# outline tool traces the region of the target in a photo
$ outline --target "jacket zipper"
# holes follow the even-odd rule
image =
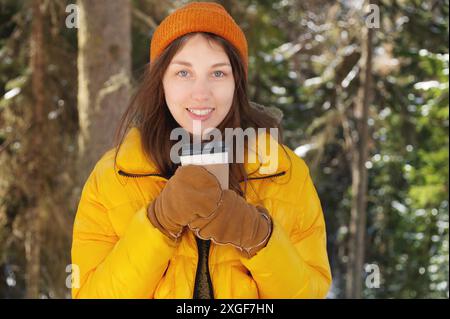
[[[246,180],[256,180],[269,178],[282,176],[286,174],[286,171],[281,171],[281,172],[274,174],[265,176],[257,177],[251,177]]]
[[[119,175],[132,178],[138,178],[154,176],[160,177],[165,179],[169,179],[167,177],[157,173],[139,174],[134,174],[130,173],[120,170],[118,171]]]
[[[157,173],[139,174],[134,174],[125,172],[125,171],[120,170],[118,171],[119,175],[132,178],[138,178],[155,176],[160,177],[164,179],[169,179],[167,177]],[[270,175],[258,177],[251,177],[246,180],[257,180],[269,178],[282,176],[286,174],[286,171],[283,171],[278,173]]]

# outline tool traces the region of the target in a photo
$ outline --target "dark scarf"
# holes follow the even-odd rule
[[[203,240],[196,237],[197,244],[198,250],[198,262],[195,281],[194,292],[193,299],[214,299],[213,289],[210,277],[208,263],[209,250],[211,241],[207,240]]]

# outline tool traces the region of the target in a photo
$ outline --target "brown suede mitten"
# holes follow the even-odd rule
[[[148,207],[148,217],[153,225],[170,238],[176,240],[181,236],[185,226],[192,220],[199,217],[208,216],[217,208],[221,199],[222,190],[216,177],[202,166],[192,165],[178,167],[175,173],[169,180],[162,191],[158,196]]]
[[[235,192],[231,190],[224,190],[222,194],[222,199],[221,204],[216,211],[209,216],[198,218],[187,224],[196,234],[199,238],[212,240],[215,244],[231,244],[237,248],[248,258],[252,257],[268,243],[272,230],[272,220],[267,210],[262,206],[254,206],[248,203],[240,196]]]

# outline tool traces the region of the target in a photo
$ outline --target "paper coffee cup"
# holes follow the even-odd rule
[[[228,149],[224,146],[223,142],[211,142],[200,145],[188,144],[182,146],[182,155],[180,156],[181,166],[190,165],[200,165],[216,176],[223,190],[229,188],[229,172]]]

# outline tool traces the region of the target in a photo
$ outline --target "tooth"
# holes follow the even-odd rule
[[[187,109],[192,113],[193,113],[197,115],[205,115],[211,112],[213,110],[211,109],[203,110],[199,110]]]

